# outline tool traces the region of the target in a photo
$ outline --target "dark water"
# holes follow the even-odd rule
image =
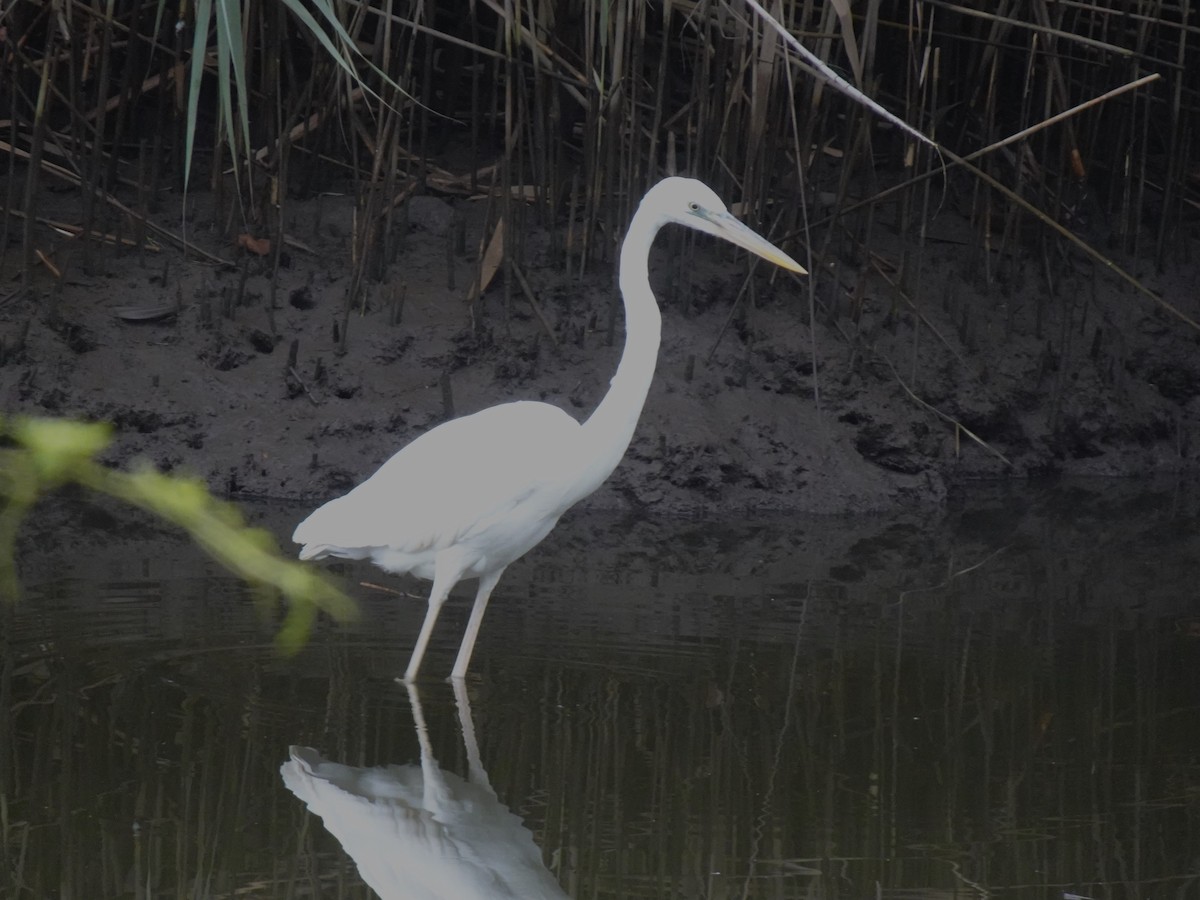
[[[341,573],[421,594],[410,600],[356,587],[364,617],[350,628],[323,627],[299,659],[281,660],[245,592],[177,537],[149,530],[33,529],[21,556],[28,596],[4,617],[0,705],[0,897],[371,897],[350,854],[387,897],[757,898],[966,897],[1200,897],[1200,501],[1190,493],[1100,483],[1042,493],[980,494],[950,512],[863,520],[779,519],[719,525],[576,515],[506,575],[489,611],[465,691],[444,683],[467,614],[468,596],[447,607],[417,691],[396,684],[424,612],[423,585],[352,567]],[[351,767],[396,765],[382,773],[288,765],[290,744]],[[257,510],[283,534],[302,510]],[[68,518],[105,524],[105,517],[69,511]],[[363,801],[353,793],[387,792],[389,800]]]

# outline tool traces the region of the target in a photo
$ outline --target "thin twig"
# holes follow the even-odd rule
[[[100,195],[108,204],[136,221],[144,223],[145,227],[187,252],[194,253],[215,264],[225,267],[234,267],[236,263],[208,252],[183,238],[147,219],[126,206],[105,190],[97,190]],[[43,159],[38,161],[41,169],[60,178],[77,187],[82,187],[82,179],[68,169]],[[0,151],[6,151],[18,158],[32,159],[30,153],[0,140]]]
[[[291,376],[304,391],[314,406],[319,406],[320,402],[308,387],[304,380],[297,371],[294,366],[289,366],[288,372]]]
[[[901,376],[889,358],[880,353],[876,352],[878,357],[890,368],[897,382],[910,397],[914,401],[940,418],[955,427],[956,431],[965,434],[983,448],[1011,467],[1013,463],[999,451],[986,442],[958,420],[933,406],[921,398],[912,390]]]

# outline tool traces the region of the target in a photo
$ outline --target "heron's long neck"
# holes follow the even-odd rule
[[[624,304],[626,335],[624,350],[609,390],[597,408],[583,426],[585,456],[590,476],[583,497],[599,486],[617,466],[630,442],[641,413],[655,370],[661,334],[661,316],[649,283],[648,270],[649,249],[662,223],[656,216],[640,208],[632,220],[621,250],[619,284]]]

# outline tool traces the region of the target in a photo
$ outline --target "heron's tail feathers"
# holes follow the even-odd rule
[[[369,555],[369,549],[358,543],[361,515],[348,500],[347,496],[326,503],[297,525],[292,536],[292,542],[303,545],[299,553],[300,560],[318,559],[330,556],[351,559],[362,559]]]
[[[307,543],[299,550],[299,560],[319,559],[327,557],[333,557],[347,559],[363,559],[368,557],[371,553],[372,548],[356,547],[343,547],[331,544],[315,543]]]

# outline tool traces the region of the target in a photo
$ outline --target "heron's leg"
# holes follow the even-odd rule
[[[429,596],[427,613],[404,676],[404,682],[409,683],[415,680],[440,611],[452,588],[462,575],[462,568],[449,558],[439,557],[436,564],[435,575]]]
[[[450,677],[455,681],[465,677],[490,596],[505,569],[480,576],[477,593],[456,661]]]

